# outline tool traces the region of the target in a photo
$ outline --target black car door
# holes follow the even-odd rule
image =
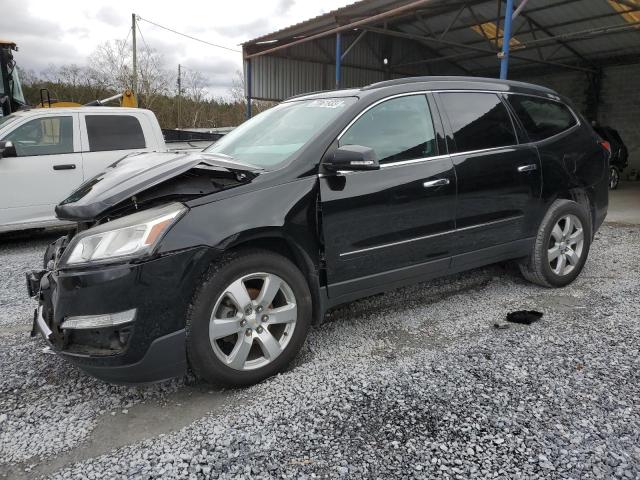
[[[437,134],[442,128],[437,112],[433,115],[426,94],[409,94],[383,100],[369,107],[354,120],[337,139],[339,146],[350,144],[370,147],[375,151],[382,168],[372,171],[347,172],[321,175],[320,186],[323,231],[329,296],[335,298],[358,291],[381,289],[380,285],[398,282],[430,272],[437,273],[446,271],[449,266],[454,225],[456,182],[453,166],[448,155],[438,149]]]
[[[449,122],[450,130],[448,140],[458,182],[458,192],[456,214],[456,234],[453,266],[457,269],[464,267],[466,263],[486,263],[489,258],[463,254],[485,250],[480,256],[502,255],[501,246],[506,249],[527,247],[522,240],[535,235],[537,225],[541,188],[540,162],[537,149],[529,144],[519,144],[513,120],[501,97],[497,93],[483,92],[443,92],[436,96]]]

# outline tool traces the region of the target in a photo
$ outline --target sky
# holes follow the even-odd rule
[[[208,41],[240,50],[240,43],[346,5],[355,0],[211,0],[207,1],[185,0],[166,2],[155,0],[106,1],[97,0],[0,0],[4,10],[0,18],[0,37],[18,43],[19,51],[15,56],[20,68],[37,72],[47,69],[51,65],[60,66],[66,64],[86,65],[88,56],[101,44],[108,40],[125,39],[130,31],[132,13],[151,21]],[[166,69],[177,69],[179,64],[202,73],[211,96],[226,96],[236,72],[242,68],[241,54],[205,45],[160,29],[142,20],[139,25],[144,41],[138,37],[138,48],[153,48],[162,55]]]

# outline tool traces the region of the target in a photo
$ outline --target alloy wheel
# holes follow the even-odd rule
[[[619,173],[617,169],[611,166],[610,171],[609,188],[612,190],[616,188],[619,182]]]
[[[296,299],[291,288],[282,278],[270,273],[259,272],[243,276],[231,283],[217,300],[211,315],[209,327],[209,337],[214,353],[226,366],[238,370],[251,370],[263,367],[271,362],[283,352],[290,340],[297,322],[297,308]]]
[[[556,223],[552,229],[548,247],[548,261],[552,271],[557,275],[562,276],[567,275],[576,268],[582,256],[584,244],[584,230],[581,222],[578,217],[572,214],[568,214],[560,218]]]

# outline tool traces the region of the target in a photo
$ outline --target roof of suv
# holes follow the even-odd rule
[[[558,93],[546,87],[528,83],[510,80],[502,80],[493,78],[458,76],[423,76],[402,78],[374,83],[360,88],[356,88],[336,90],[328,90],[298,95],[287,99],[307,99],[333,97],[360,96],[375,92],[379,93],[381,89],[396,90],[447,90],[451,89],[460,90],[486,90],[534,94],[559,98]]]

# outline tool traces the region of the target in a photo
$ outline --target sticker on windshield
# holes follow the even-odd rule
[[[309,102],[304,106],[309,107],[333,108],[336,108],[344,107],[345,103],[344,99],[317,99]]]

